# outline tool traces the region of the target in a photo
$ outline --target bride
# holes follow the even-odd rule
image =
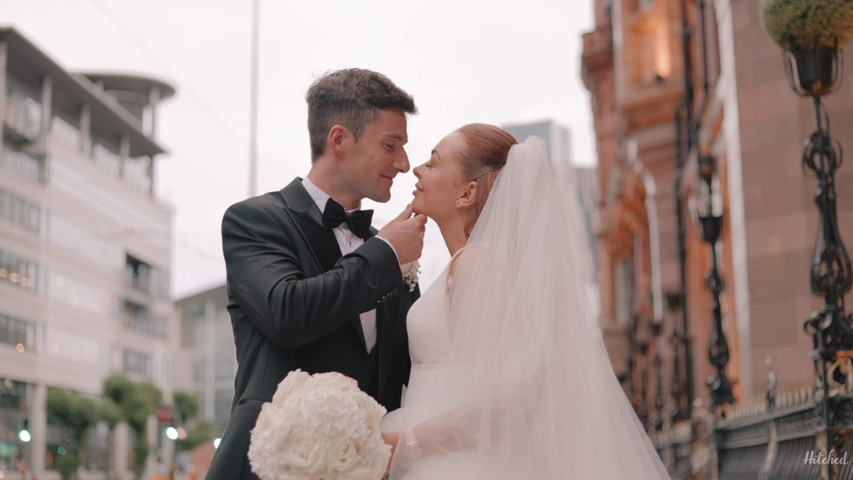
[[[418,180],[412,207],[436,221],[451,255],[448,266],[410,310],[407,322],[413,367],[402,407],[383,418],[383,438],[393,447],[390,480],[613,479],[660,479],[669,478],[614,375],[575,267],[577,247],[582,240],[580,220],[567,214],[549,167],[544,142],[535,136],[518,145],[510,134],[491,125],[469,124],[449,134],[436,145],[428,162],[413,170]]]

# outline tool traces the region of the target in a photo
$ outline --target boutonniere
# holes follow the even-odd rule
[[[404,282],[409,288],[410,293],[414,290],[418,282],[418,276],[420,268],[419,262],[417,260],[401,266],[401,270]]]

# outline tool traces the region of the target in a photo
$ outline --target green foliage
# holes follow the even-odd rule
[[[146,437],[146,426],[148,417],[156,412],[162,400],[162,392],[153,384],[149,382],[137,383],[122,375],[113,375],[104,382],[103,389],[104,395],[115,403],[121,412],[121,416],[136,434],[137,438],[131,467],[138,479],[144,474],[146,460],[150,450]]]
[[[200,409],[200,402],[198,396],[194,393],[183,391],[177,391],[173,393],[173,400],[175,407],[181,415],[181,419],[185,423],[189,422],[195,418],[198,414]]]
[[[66,454],[56,456],[54,462],[54,467],[60,475],[63,480],[70,480],[76,472],[79,466],[79,461],[76,455],[71,452],[64,453]]]
[[[80,434],[84,433],[97,419],[97,405],[95,400],[76,393],[53,387],[48,387],[47,408],[48,416],[62,425],[76,431]]]
[[[141,479],[145,471],[146,463],[150,450],[150,446],[143,436],[139,436],[133,450],[134,453],[133,460],[131,467],[137,479]]]
[[[110,430],[114,429],[117,424],[124,419],[124,413],[120,406],[110,397],[105,396],[101,398],[101,402],[98,406],[97,417],[99,421],[104,421],[109,426]]]
[[[853,38],[853,0],[762,0],[760,8],[762,25],[770,37],[785,50],[790,51],[799,48],[815,47],[819,45],[841,49]]]
[[[134,386],[134,382],[122,375],[118,374],[109,377],[104,381],[103,388],[103,394],[107,397],[112,399],[116,404],[121,405],[124,399],[130,396],[130,393]]]
[[[95,400],[76,393],[49,386],[47,398],[47,413],[49,419],[67,429],[71,439],[66,455],[58,456],[57,461],[61,461],[61,467],[68,471],[64,472],[57,467],[64,479],[70,478],[76,472],[81,460],[88,457],[87,444],[86,440],[91,427],[97,420],[97,404]]]
[[[147,383],[135,383],[127,396],[125,396],[119,404],[124,412],[127,422],[137,433],[144,432],[147,419],[149,416],[155,413],[162,399],[162,393],[154,384],[146,382]]]
[[[205,442],[212,441],[216,435],[218,427],[214,422],[204,420],[195,424],[192,428],[188,429],[187,438],[176,442],[176,446],[179,451],[189,451],[194,449]]]

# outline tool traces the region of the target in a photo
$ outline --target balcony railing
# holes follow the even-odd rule
[[[7,128],[6,133],[9,138],[17,142],[22,142],[33,141],[39,136],[41,128],[41,107],[39,103],[32,99],[24,95],[17,94],[14,92],[6,98],[5,121]]]

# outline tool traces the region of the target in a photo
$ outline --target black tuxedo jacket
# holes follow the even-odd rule
[[[357,380],[360,387],[390,411],[399,407],[402,387],[408,380],[410,365],[405,324],[406,312],[418,295],[418,289],[411,293],[403,281],[399,263],[391,247],[381,239],[370,238],[354,252],[342,257],[333,232],[323,227],[320,210],[297,178],[282,190],[247,199],[229,207],[223,218],[222,235],[227,274],[228,306],[235,340],[238,365],[231,416],[207,476],[208,480],[256,479],[247,459],[250,436],[263,403],[271,400],[278,384],[289,372],[298,368],[309,373],[337,371]],[[359,314],[376,308],[377,342],[371,354],[367,353]]]

